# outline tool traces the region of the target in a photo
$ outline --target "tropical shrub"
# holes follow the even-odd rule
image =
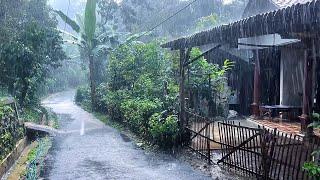
[[[148,134],[148,120],[150,116],[161,109],[162,105],[162,104],[159,100],[155,99],[156,100],[142,99],[137,98],[135,99],[131,99],[127,100],[122,103],[121,104],[121,112],[123,113],[125,122],[126,122],[133,131],[141,135],[147,136]]]
[[[200,99],[204,99],[208,100],[210,105],[214,107],[215,112],[210,112],[216,116],[228,116],[228,105],[229,99],[231,92],[228,86],[228,80],[226,75],[234,66],[234,62],[229,60],[225,60],[222,65],[214,64],[210,63],[202,57],[196,61],[191,64],[188,71],[190,76],[185,87],[189,87],[190,90],[200,95],[198,99],[194,99],[194,101],[200,101]],[[191,59],[197,57],[202,53],[200,49],[194,47],[190,53]],[[209,112],[202,112],[203,111],[201,107],[193,107],[194,109],[198,109],[201,111],[197,112],[205,116],[209,116]],[[201,103],[191,102],[189,103],[195,104],[199,104]],[[213,98],[215,100],[213,103]]]
[[[49,137],[45,137],[40,139],[39,140],[38,138],[36,147],[30,151],[27,157],[27,165],[25,175],[25,179],[30,180],[40,179],[39,178],[40,172],[43,170],[45,158],[48,152],[52,145],[52,142],[50,138]]]
[[[79,104],[86,104],[87,101],[90,101],[91,96],[90,95],[90,91],[89,87],[85,86],[82,86],[78,88],[76,92],[75,98],[75,102]]]
[[[1,1],[1,6],[3,12],[7,16],[1,16],[0,19],[0,75],[0,86],[7,89],[8,93],[16,97],[21,106],[26,106],[35,104],[39,102],[39,87],[45,82],[45,78],[48,77],[49,69],[58,67],[63,59],[67,59],[62,48],[63,40],[57,28],[57,22],[55,18],[51,13],[46,1],[44,0],[30,0],[28,1],[9,1],[7,2]]]
[[[107,112],[110,117],[114,120],[121,122],[123,121],[123,114],[121,110],[121,104],[129,98],[128,95],[128,91],[126,90],[121,90],[113,91],[107,90],[109,91],[106,91],[104,96],[102,100],[107,104]]]
[[[306,162],[303,167],[304,171],[305,169],[309,175],[318,179],[320,178],[320,166],[318,161],[313,161],[309,162]],[[316,113],[313,113],[312,115],[312,119],[313,123],[309,125],[311,126],[310,127],[316,128],[320,128],[320,114]],[[318,157],[320,156],[320,150],[318,150],[312,153],[313,156]],[[319,158],[314,158],[317,159]]]
[[[149,122],[149,131],[152,137],[153,142],[159,145],[160,147],[165,148],[169,148],[174,146],[176,142],[179,135],[178,117],[175,115],[170,115],[166,117],[163,114],[159,113],[155,113],[150,117]]]
[[[97,86],[96,93],[97,100],[96,109],[101,112],[106,113],[114,120],[122,122],[126,125],[134,132],[142,137],[152,141],[162,147],[172,147],[177,139],[179,131],[177,113],[178,115],[179,92],[178,79],[179,75],[178,68],[179,56],[175,53],[169,53],[160,47],[161,42],[155,41],[150,43],[134,42],[120,45],[110,53],[107,64],[105,82]],[[214,88],[222,90],[225,85],[225,75],[232,65],[231,61],[226,61],[224,65],[220,66],[208,63],[205,59],[202,58],[191,65],[190,70],[193,73],[210,74]],[[190,80],[191,86],[203,90],[209,91],[208,80],[203,77],[192,76]],[[88,88],[79,88],[77,92],[76,99],[78,103],[85,104],[90,101],[90,94]],[[198,49],[192,50],[192,57],[197,56],[202,52]],[[164,115],[158,112],[171,112]]]
[[[22,126],[20,125],[19,121],[15,115],[15,112],[13,108],[9,105],[4,105],[0,103],[0,161],[4,159],[7,154],[11,152],[15,146],[16,142],[21,138],[22,138],[24,134],[24,130]]]

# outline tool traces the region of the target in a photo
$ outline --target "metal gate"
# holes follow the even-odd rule
[[[254,176],[260,179],[295,179],[299,180],[304,179],[309,179],[306,172],[302,169],[304,162],[312,160],[312,152],[319,148],[319,139],[315,138],[307,139],[297,135],[291,135],[280,132],[275,129],[266,129],[262,127],[254,128],[241,126],[240,124],[236,125],[232,122],[219,122],[218,124],[220,139],[222,157],[218,162],[237,170],[244,172],[245,174]]]
[[[319,157],[313,157],[313,152],[320,148],[320,142],[318,137],[307,138],[297,135],[288,134],[281,132],[276,129],[267,129],[263,127],[250,127],[242,126],[240,123],[236,124],[232,121],[226,122],[219,122],[196,114],[188,111],[186,112],[187,122],[186,130],[189,134],[189,142],[185,145],[200,155],[209,163],[218,163],[241,172],[247,176],[255,177],[259,179],[271,179],[278,180],[291,179],[295,180],[311,179],[303,169],[304,163]],[[217,158],[217,154],[220,154],[221,156]],[[214,157],[212,155],[215,150]]]
[[[220,145],[216,143],[215,136],[215,132],[216,134],[214,122],[208,118],[204,117],[188,111],[186,113],[188,121],[187,120],[188,124],[185,128],[187,132],[188,132],[190,137],[187,146],[191,149],[199,154],[209,162],[207,163],[212,163],[211,155],[211,151],[215,150],[216,148],[220,148]]]

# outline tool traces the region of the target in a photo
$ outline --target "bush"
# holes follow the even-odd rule
[[[320,177],[320,166],[314,162],[307,162],[309,163],[305,163],[303,167],[304,171],[305,169],[306,171],[311,177],[316,177],[314,178],[319,179]]]
[[[107,84],[103,83],[101,83],[101,84],[97,86],[96,91],[96,96],[97,100],[96,111],[103,112],[101,113],[106,113],[108,108],[107,104],[109,103],[106,100],[105,95],[106,97],[106,92],[108,92],[108,89]]]
[[[15,111],[11,106],[7,105],[1,105],[1,101],[0,104],[0,161],[4,159],[13,149],[14,148],[17,141],[24,136],[24,129],[21,125],[15,114]]]
[[[315,177],[315,179],[319,179],[320,177],[320,167],[319,162],[315,161],[310,161],[312,162],[306,162],[303,167],[303,168],[311,177]],[[313,123],[308,126],[311,127],[318,129],[319,127],[320,129],[320,114],[318,113],[313,113],[311,117]],[[317,149],[317,151],[313,152],[312,156],[319,157],[320,153],[320,149]]]
[[[174,115],[169,115],[168,117],[164,117],[159,113],[155,113],[150,119],[149,124],[150,128],[149,129],[151,135],[154,142],[163,148],[169,148],[174,146],[178,136],[179,136],[179,132],[178,117]]]
[[[86,86],[81,86],[83,87],[79,87],[76,92],[75,99],[76,103],[81,104],[85,103],[89,101],[90,101],[91,96],[90,93],[90,88]]]
[[[119,121],[123,121],[123,115],[121,110],[121,106],[122,102],[126,102],[124,101],[129,98],[128,92],[125,90],[111,91],[109,90],[105,92],[105,95],[102,100],[106,104],[107,108],[108,115],[114,120]]]
[[[121,105],[121,110],[124,116],[125,121],[133,131],[143,136],[148,136],[148,121],[152,114],[153,114],[161,109],[162,105],[162,103],[158,100],[154,100],[154,101],[147,99],[140,99],[136,98],[138,99],[131,99],[124,101]]]

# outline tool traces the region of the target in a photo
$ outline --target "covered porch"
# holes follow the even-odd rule
[[[174,50],[179,50],[181,55],[180,64],[183,64],[188,61],[188,50],[193,47],[212,46],[204,54],[228,47],[232,51],[247,52],[250,60],[248,64],[254,64],[253,83],[253,95],[251,108],[254,121],[263,125],[265,124],[276,128],[281,127],[289,132],[300,133],[307,135],[313,135],[313,129],[308,126],[311,122],[311,114],[318,107],[319,101],[319,77],[318,73],[319,65],[319,51],[320,47],[319,43],[320,13],[320,1],[317,0],[303,4],[298,4],[282,9],[271,12],[249,17],[239,21],[226,25],[219,26],[207,31],[200,32],[188,37],[185,37],[163,44],[162,47]],[[272,103],[268,102],[263,102],[261,98],[265,89],[261,86],[265,83],[262,78],[261,65],[268,55],[264,52],[277,52],[281,55],[268,57],[274,62],[279,62],[279,70],[270,69],[277,72],[276,75],[279,82],[273,81],[274,84],[279,84],[279,88],[274,87],[273,91],[275,99]],[[296,121],[282,122],[261,119],[261,110],[267,106],[278,109],[276,115],[272,115],[270,119],[274,119],[285,116],[286,112],[295,109],[297,110]],[[184,91],[185,70],[183,66],[180,67],[180,99],[181,123],[185,122],[184,115],[185,96]],[[271,84],[267,93],[272,91],[273,85]],[[294,90],[293,85],[299,87]],[[284,127],[290,125],[290,129]],[[247,81],[244,76],[243,81]]]

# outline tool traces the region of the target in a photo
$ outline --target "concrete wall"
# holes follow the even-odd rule
[[[285,105],[297,106],[301,106],[303,101],[302,97],[303,89],[304,66],[305,51],[302,49],[297,49],[290,47],[286,47],[281,49],[281,57],[280,80],[280,104]]]
[[[14,164],[16,161],[18,159],[25,148],[29,143],[28,139],[26,137],[24,138],[18,142],[12,152],[1,162],[0,163],[0,179],[5,175]]]

